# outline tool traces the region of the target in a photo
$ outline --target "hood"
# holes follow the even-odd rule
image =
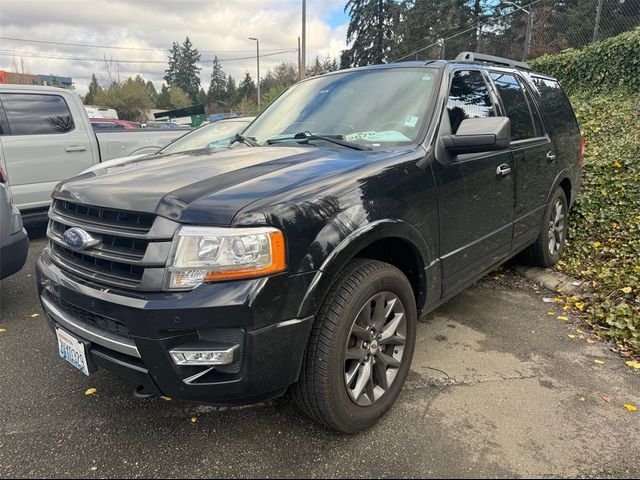
[[[126,163],[130,161],[146,157],[155,154],[138,154],[129,156],[116,158],[96,164],[91,167],[84,170],[78,175],[82,175],[88,173],[96,172],[96,171],[108,168]]]
[[[272,192],[293,189],[298,185],[322,182],[328,178],[349,171],[356,170],[381,158],[389,156],[389,152],[361,151],[338,148],[318,148],[307,146],[272,146],[255,148],[241,147],[217,152],[199,151],[163,156],[144,157],[111,165],[103,164],[101,168],[58,184],[53,196],[84,204],[141,212],[152,212],[179,222],[218,225],[230,224],[236,213],[242,208]]]

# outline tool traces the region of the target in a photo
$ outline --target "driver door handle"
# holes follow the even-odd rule
[[[86,151],[86,147],[84,146],[73,145],[65,147],[65,151],[68,152],[79,152]]]
[[[509,165],[507,164],[503,164],[499,166],[498,165],[496,172],[497,176],[503,177],[508,175],[511,173],[511,169]]]

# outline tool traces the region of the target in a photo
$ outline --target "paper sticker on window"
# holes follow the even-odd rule
[[[405,120],[404,125],[408,127],[413,128],[416,126],[419,119],[417,116],[408,115]]]

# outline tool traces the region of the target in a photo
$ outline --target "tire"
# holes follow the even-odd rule
[[[542,228],[537,240],[523,252],[521,258],[524,262],[530,265],[548,268],[556,264],[560,258],[564,250],[568,224],[568,208],[566,196],[562,188],[557,186],[545,210]]]
[[[405,275],[394,266],[376,260],[356,259],[348,265],[338,278],[323,302],[313,327],[298,382],[292,388],[292,396],[301,410],[318,422],[330,428],[347,433],[356,433],[373,425],[391,408],[401,391],[409,370],[414,351],[417,323],[417,309],[412,287]]]

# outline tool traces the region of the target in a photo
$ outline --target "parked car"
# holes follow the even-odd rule
[[[92,128],[95,130],[98,130],[107,128],[118,129],[137,129],[141,128],[140,123],[132,121],[116,119],[107,119],[94,118],[90,119]]]
[[[159,158],[165,155],[173,155],[191,152],[195,155],[203,154],[202,150],[209,152],[229,148],[235,135],[243,131],[251,122],[256,117],[243,117],[226,120],[204,125],[180,137],[155,153],[140,154],[111,160],[93,166],[82,172],[83,174],[113,167],[117,165],[122,165],[135,160]]]
[[[145,124],[143,128],[154,129],[171,129],[186,128],[179,124],[174,122],[164,121],[150,121]],[[191,127],[186,127],[189,128]]]
[[[158,395],[217,404],[247,404],[282,395],[290,386],[297,405],[316,421],[343,432],[357,432],[374,424],[395,403],[410,369],[419,316],[429,312],[508,259],[522,252],[533,265],[552,266],[562,254],[571,206],[579,190],[583,160],[582,143],[575,115],[557,80],[510,60],[468,53],[453,61],[408,62],[339,71],[301,81],[278,98],[244,132],[230,150],[186,156],[176,163],[170,156],[152,161],[133,162],[62,182],[53,192],[48,245],[36,264],[41,305],[55,328],[60,355],[88,375],[96,368],[108,369],[137,386],[138,395]]]
[[[8,181],[6,174],[0,166],[0,279],[3,279],[17,272],[23,267],[27,256],[29,243],[27,233],[23,227],[21,215],[17,208],[13,204],[11,193],[7,185]]]
[[[0,164],[11,179],[11,188],[15,204],[21,212],[25,221],[46,217],[52,189],[59,181],[73,176],[87,168],[102,161],[137,153],[154,152],[185,133],[186,129],[146,131],[140,129],[124,130],[107,130],[94,132],[80,97],[70,90],[53,87],[18,85],[0,85],[0,146],[4,154]]]

